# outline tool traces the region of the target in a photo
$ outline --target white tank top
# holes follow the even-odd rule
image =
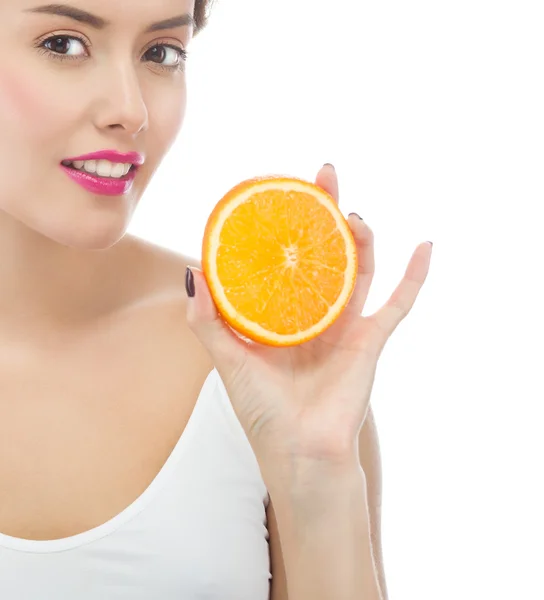
[[[269,499],[254,453],[236,416],[218,372],[214,368],[206,379],[186,428],[160,472],[145,491],[126,509],[104,524],[72,537],[48,541],[31,541],[0,534],[0,599],[12,600],[264,600],[269,598],[270,571],[266,509]]]

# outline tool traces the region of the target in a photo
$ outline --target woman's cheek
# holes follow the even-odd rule
[[[187,96],[185,86],[169,94],[159,95],[147,98],[150,122],[153,127],[153,138],[164,148],[168,148],[173,144],[181,128],[185,117]]]
[[[70,116],[71,102],[58,86],[51,85],[51,77],[42,78],[38,75],[32,75],[29,71],[21,72],[0,68],[0,116],[1,130],[16,132],[20,138],[40,139],[56,128],[62,123],[66,123]]]

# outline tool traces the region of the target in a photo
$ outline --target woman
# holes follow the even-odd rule
[[[213,598],[247,600],[386,598],[379,535],[380,466],[376,434],[369,403],[377,360],[389,336],[412,306],[429,270],[430,244],[418,245],[405,277],[386,306],[371,317],[360,317],[374,270],[372,232],[356,214],[348,218],[359,247],[360,274],[353,298],[339,320],[317,340],[293,349],[246,347],[218,318],[198,263],[124,234],[139,200],[182,125],[186,102],[184,52],[192,37],[204,27],[210,5],[206,0],[69,0],[69,4],[44,5],[37,0],[4,0],[0,5],[0,174],[0,552],[0,597],[11,599],[170,599]],[[335,170],[325,165],[315,181],[338,199]]]

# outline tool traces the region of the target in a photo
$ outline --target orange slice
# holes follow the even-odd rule
[[[335,322],[347,304],[354,290],[357,271],[357,258],[355,242],[348,224],[333,198],[317,185],[297,178],[284,176],[254,177],[238,184],[221,199],[210,214],[204,232],[202,250],[202,266],[211,294],[219,313],[232,329],[252,340],[271,346],[293,346],[307,341],[319,335]]]

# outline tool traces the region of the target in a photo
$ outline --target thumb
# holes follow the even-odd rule
[[[186,274],[186,288],[188,296],[186,318],[190,328],[209,353],[217,369],[225,375],[233,369],[237,369],[242,363],[247,352],[247,346],[226,323],[218,312],[208,287],[205,275],[201,270],[194,267],[187,267]]]

